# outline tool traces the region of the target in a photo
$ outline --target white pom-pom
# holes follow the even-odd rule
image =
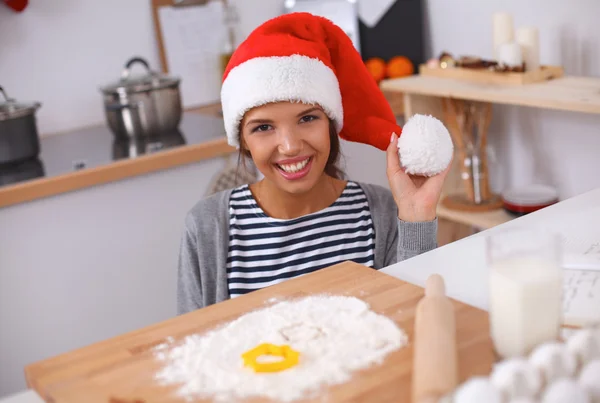
[[[588,362],[600,357],[600,337],[598,337],[597,330],[588,328],[589,329],[580,329],[568,338],[567,343],[567,347],[570,352],[576,356],[578,363],[581,367],[585,366]]]
[[[581,372],[579,376],[579,384],[587,391],[591,398],[593,403],[600,403],[600,359],[597,359],[588,363]]]
[[[441,121],[431,116],[415,114],[405,123],[398,141],[398,145],[400,161],[406,172],[413,175],[433,176],[445,170],[451,161],[454,149],[451,137],[448,131]]]
[[[502,403],[502,396],[499,390],[490,382],[488,378],[480,376],[476,376],[468,380],[457,389],[453,400],[454,403],[473,403],[477,402],[496,403]]]
[[[535,396],[540,390],[542,386],[542,378],[540,373],[524,358],[510,358],[495,365],[491,377],[492,382],[508,399],[525,398],[530,398]]]
[[[550,342],[537,346],[530,356],[529,360],[534,367],[541,371],[547,384],[551,383],[555,380],[564,377],[571,377],[575,375],[577,368],[577,362],[576,358],[567,348],[565,344],[557,342]]]
[[[563,378],[547,386],[542,399],[542,403],[591,403],[591,400],[588,394],[583,387],[573,380],[565,378]]]

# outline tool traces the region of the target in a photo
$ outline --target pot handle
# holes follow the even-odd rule
[[[1,92],[6,102],[11,102],[15,100],[9,98],[6,94],[2,86],[0,86],[0,94]]]
[[[136,63],[140,63],[141,64],[145,67],[148,72],[152,73],[149,66],[148,62],[144,59],[140,57],[133,57],[127,62],[123,71],[121,75],[121,80],[125,80],[129,77],[130,73],[131,66]]]

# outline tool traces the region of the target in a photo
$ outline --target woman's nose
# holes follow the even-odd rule
[[[284,129],[279,131],[279,150],[282,154],[291,155],[295,155],[300,153],[302,149],[302,141],[300,137],[294,130],[290,129]]]

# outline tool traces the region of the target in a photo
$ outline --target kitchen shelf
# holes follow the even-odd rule
[[[403,93],[409,96],[417,95],[435,97],[451,98],[520,106],[525,106],[585,113],[600,114],[600,78],[588,77],[567,76],[538,83],[523,85],[497,85],[474,83],[453,79],[415,75],[408,77],[384,80],[380,84],[380,88],[387,93]],[[404,108],[410,109],[411,105],[404,100]]]
[[[488,229],[504,223],[516,218],[516,217],[506,212],[505,210],[501,209],[485,212],[469,212],[452,210],[444,206],[440,203],[438,206],[437,211],[438,217],[441,218],[458,223],[482,229]]]

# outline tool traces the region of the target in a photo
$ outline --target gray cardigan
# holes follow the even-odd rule
[[[232,190],[226,190],[210,196],[198,202],[187,214],[180,249],[177,291],[177,306],[178,314],[183,314],[225,300],[229,298],[226,263],[228,254],[229,232],[229,198]],[[389,190],[377,185],[358,183],[366,194],[374,226],[375,236],[374,269],[379,269],[428,251],[437,247],[437,220],[416,223],[403,221],[397,218],[397,207]]]

